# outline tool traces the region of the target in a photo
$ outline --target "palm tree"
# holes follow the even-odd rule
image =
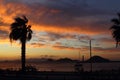
[[[22,66],[21,64],[22,70],[23,71],[27,70],[26,69],[25,65],[26,61],[26,55],[25,57],[26,47],[26,41],[29,41],[32,37],[32,33],[31,26],[26,24],[28,23],[28,19],[24,16],[20,17],[17,17],[15,18],[13,23],[11,25],[11,29],[10,27],[11,31],[9,35],[9,36],[11,42],[14,40],[20,40],[21,46],[21,60]]]
[[[117,48],[119,44],[120,46],[120,13],[118,13],[118,18],[113,18],[111,21],[114,23],[113,26],[112,25],[110,29],[112,30],[113,39],[114,38],[116,42],[116,48]]]

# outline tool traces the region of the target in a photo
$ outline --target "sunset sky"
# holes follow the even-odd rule
[[[109,29],[112,25],[112,23],[110,22],[112,18],[116,18],[119,17],[115,14],[120,11],[120,0],[0,0],[0,60],[7,60],[20,59],[21,53],[21,46],[19,41],[14,42],[11,44],[9,40],[10,25],[14,20],[15,17],[24,15],[29,19],[29,23],[28,24],[32,25],[33,35],[33,39],[32,37],[31,41],[27,42],[27,50],[26,52],[27,58],[55,58],[53,59],[63,58],[67,57],[73,59],[78,59],[78,57],[79,51],[81,56],[84,55],[86,60],[87,59],[89,58],[89,40],[92,40],[92,51],[93,55],[97,55],[113,60],[120,60],[120,48],[115,48],[115,42],[113,38],[112,37],[110,29]]]

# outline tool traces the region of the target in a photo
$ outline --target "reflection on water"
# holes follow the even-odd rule
[[[41,71],[52,71],[50,70],[55,71],[74,71],[74,67],[75,63],[29,63],[26,65],[30,65],[34,66]],[[120,67],[120,63],[93,63],[93,70],[106,70],[119,69]],[[6,63],[0,63],[0,68],[5,69],[10,68],[19,69],[20,67],[20,63],[14,63],[10,62],[12,63],[4,62]],[[84,63],[83,66],[85,71],[89,71],[90,69],[90,63]]]

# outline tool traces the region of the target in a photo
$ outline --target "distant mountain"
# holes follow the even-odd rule
[[[93,63],[98,62],[110,62],[110,60],[108,59],[103,58],[99,56],[94,56],[92,57],[85,62],[95,62]]]
[[[46,62],[44,63],[48,62],[52,63],[50,62],[62,62],[62,63],[66,62],[70,63],[68,62],[77,62],[79,60],[73,60],[69,58],[62,58],[55,60],[56,59],[46,58],[41,58],[37,59],[27,59],[27,62]]]
[[[73,63],[76,63],[76,62],[82,62],[78,60],[74,60],[69,58],[61,58],[56,60],[56,59],[51,59],[51,58],[31,58],[26,60],[27,63],[72,63],[73,62]],[[98,62],[118,62],[118,61],[111,61],[109,59],[106,59],[99,56],[94,56],[89,59],[83,62],[91,62],[92,61],[92,62],[97,62],[98,63]],[[5,61],[0,61],[0,62],[7,63],[8,62],[9,63],[9,62],[12,62],[12,63],[15,62],[15,63],[21,63],[21,60],[5,60]],[[119,62],[120,62],[120,61]]]
[[[49,58],[31,58],[33,59],[28,59],[25,61],[30,62],[54,62],[56,60]]]
[[[61,58],[55,61],[58,62],[76,62],[76,60],[73,60],[69,58]]]

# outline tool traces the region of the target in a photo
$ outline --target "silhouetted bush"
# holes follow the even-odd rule
[[[36,67],[34,66],[28,65],[30,66],[26,66],[26,72],[34,72],[38,71]]]

